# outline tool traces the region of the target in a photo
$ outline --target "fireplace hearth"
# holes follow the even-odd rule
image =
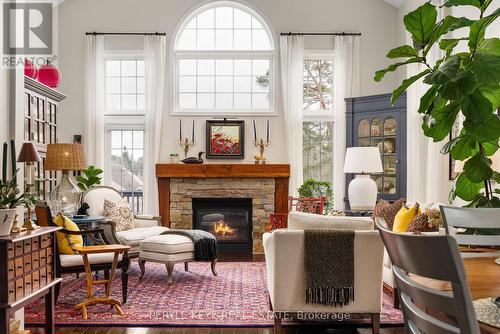
[[[214,235],[218,239],[219,248],[222,252],[227,251],[241,251],[252,252],[252,198],[192,198],[193,222],[193,228],[206,231]]]

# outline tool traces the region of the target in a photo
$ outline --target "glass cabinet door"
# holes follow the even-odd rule
[[[397,184],[398,163],[397,156],[397,120],[393,117],[389,116],[384,118],[379,117],[369,118],[363,118],[358,121],[357,128],[357,141],[356,146],[365,147],[378,147],[380,151],[383,168],[383,173],[378,173],[370,175],[376,183],[379,194],[396,194]]]

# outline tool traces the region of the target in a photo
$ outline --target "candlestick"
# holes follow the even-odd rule
[[[195,126],[195,122],[193,118],[192,125],[192,142],[194,142],[194,136]]]
[[[183,141],[182,138],[179,142],[179,144],[183,149],[185,158],[187,157],[187,153],[188,153],[190,147],[195,145],[195,142],[193,141],[188,141],[190,140],[186,137]]]
[[[7,180],[7,163],[8,145],[9,144],[5,143],[3,145],[3,160],[2,165],[3,163],[2,170],[2,181],[5,183]]]
[[[270,131],[269,126],[269,119],[267,119],[267,129],[266,133],[267,131],[266,141],[269,142],[269,129]]]
[[[253,122],[254,138],[254,142],[258,142],[257,141],[256,126],[255,121],[253,118]]]
[[[182,141],[182,120],[180,117],[179,122],[179,141]]]
[[[16,163],[16,155],[15,140],[13,139],[11,139],[11,158],[12,170],[11,170],[13,178],[13,182],[16,183],[17,183],[16,170],[17,170]]]
[[[266,160],[264,154],[265,148],[270,146],[270,141],[264,141],[261,137],[259,141],[256,140],[254,143],[254,146],[259,148],[259,155],[256,155],[254,156],[255,160],[255,164],[259,164],[259,163],[263,164],[267,163],[264,161]]]

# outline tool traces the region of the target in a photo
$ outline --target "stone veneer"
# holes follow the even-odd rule
[[[253,232],[253,254],[263,254],[262,236],[269,221],[269,215],[274,212],[275,178],[170,178],[170,219],[171,223],[175,223],[175,228],[188,229],[192,229],[192,198],[252,198]]]

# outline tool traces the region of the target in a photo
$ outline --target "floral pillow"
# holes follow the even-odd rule
[[[134,222],[134,215],[127,200],[126,199],[122,199],[117,202],[111,201],[105,199],[104,204],[104,215],[106,219],[115,223],[116,231],[123,231],[132,229],[135,227]]]

